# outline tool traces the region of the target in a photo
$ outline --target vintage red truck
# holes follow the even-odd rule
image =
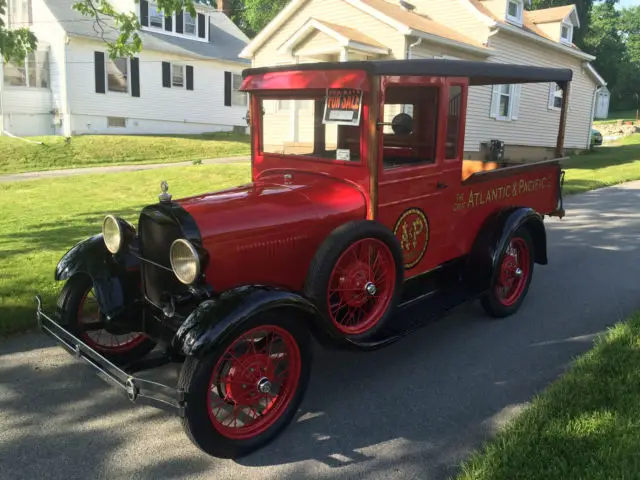
[[[327,347],[368,350],[388,345],[461,303],[479,299],[489,315],[502,318],[517,312],[526,297],[535,264],[548,264],[544,216],[563,216],[561,163],[567,101],[561,110],[555,159],[519,165],[464,159],[465,120],[469,87],[480,85],[556,82],[567,93],[572,77],[572,70],[436,59],[304,64],[245,70],[242,88],[251,98],[247,119],[251,133],[251,184],[181,199],[172,199],[165,181],[158,201],[142,209],[136,226],[107,214],[100,233],[77,244],[61,259],[55,271],[56,280],[65,281],[54,312],[47,314],[37,296],[39,327],[135,401],[145,402],[177,412],[191,441],[210,455],[231,458],[241,457],[268,443],[292,421],[303,399],[311,370],[311,339]],[[183,362],[177,386],[149,381],[136,373],[168,362]],[[282,117],[295,130],[281,128]]]

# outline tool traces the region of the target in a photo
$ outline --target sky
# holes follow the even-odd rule
[[[620,0],[618,5],[621,7],[625,7],[638,6],[640,5],[640,0]]]

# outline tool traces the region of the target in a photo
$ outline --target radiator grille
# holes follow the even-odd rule
[[[141,270],[143,289],[149,301],[158,306],[162,305],[167,301],[169,296],[184,292],[187,288],[179,282],[171,270],[170,257],[170,247],[175,239],[182,237],[182,230],[174,218],[158,210],[153,210],[145,210],[141,215],[139,221],[139,232],[141,255],[144,260],[141,263]]]

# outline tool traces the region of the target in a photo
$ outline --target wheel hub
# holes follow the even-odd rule
[[[360,307],[368,301],[370,296],[375,295],[377,290],[375,284],[369,281],[371,277],[371,270],[367,264],[360,262],[356,262],[349,270],[347,274],[340,277],[339,287],[343,301],[351,307]]]
[[[223,380],[226,386],[226,397],[237,404],[246,405],[254,404],[259,398],[263,398],[265,394],[272,393],[273,385],[270,378],[274,378],[268,355],[266,354],[245,354],[234,360],[228,372],[225,376]]]

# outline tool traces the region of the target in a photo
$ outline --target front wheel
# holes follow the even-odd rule
[[[498,270],[495,275],[495,279],[489,290],[481,299],[481,303],[485,311],[491,316],[501,318],[514,314],[521,306],[528,292],[533,273],[534,261],[533,241],[526,227],[521,227],[511,238],[505,249],[501,253],[498,265]]]
[[[58,310],[61,316],[61,322],[72,333],[77,336],[87,345],[117,365],[124,365],[142,358],[155,347],[155,343],[141,332],[111,332],[105,328],[91,328],[91,324],[100,325],[103,319],[94,291],[92,279],[88,276],[83,274],[77,274],[68,279],[58,298]]]
[[[242,326],[210,353],[201,358],[187,357],[179,378],[179,387],[187,391],[187,400],[182,423],[186,433],[193,443],[207,454],[222,458],[240,458],[260,448],[272,440],[292,421],[305,393],[310,376],[311,356],[310,336],[303,322],[294,316],[285,316],[284,312],[273,312],[258,316]]]

